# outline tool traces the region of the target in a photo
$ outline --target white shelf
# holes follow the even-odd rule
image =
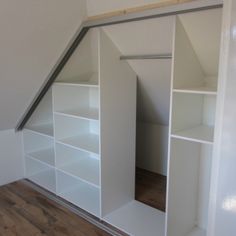
[[[171,136],[175,138],[177,138],[191,141],[208,144],[213,144],[214,132],[214,128],[210,126],[202,125],[196,127],[184,130],[178,131],[173,132]]]
[[[179,93],[183,93],[198,94],[213,95],[217,95],[217,91],[216,88],[210,87],[197,87],[195,88],[187,88],[177,89],[173,89],[173,92]]]
[[[99,213],[100,209],[99,204],[99,189],[94,187],[87,184],[86,184],[79,186],[79,187],[69,191],[59,194],[62,197],[66,199],[66,200],[90,213],[95,215],[95,216],[99,217]]]
[[[53,124],[51,123],[47,124],[33,125],[31,125],[26,127],[26,129],[27,129],[34,132],[44,135],[48,136],[53,137],[54,132],[53,129]]]
[[[85,151],[92,153],[99,154],[99,136],[100,135],[88,133],[90,134],[86,134],[72,137],[60,140],[58,140],[58,143],[60,143],[77,148],[80,150]]]
[[[206,236],[206,231],[200,228],[196,227],[197,228],[194,228],[192,232],[187,235],[188,236]]]
[[[75,86],[90,87],[99,87],[98,83],[95,81],[74,81],[62,82],[64,81],[60,82],[59,81],[54,83],[56,85],[71,86]]]
[[[99,160],[98,160],[94,158],[86,158],[88,159],[81,160],[77,162],[75,162],[59,167],[59,169],[66,173],[67,173],[86,181],[96,186],[97,187],[99,187],[100,183],[99,185]]]
[[[148,206],[144,204],[134,200],[115,211],[105,216],[104,220],[110,224],[120,229],[126,233],[130,235],[141,236],[165,236],[165,213]]]
[[[71,117],[80,118],[90,120],[98,120],[99,118],[99,109],[97,108],[79,108],[77,109],[61,111],[58,111],[54,112],[55,114],[68,116]]]
[[[29,156],[39,161],[47,164],[51,166],[55,166],[55,158],[54,149],[52,148],[48,148],[50,149],[45,149],[30,153],[26,154]]]

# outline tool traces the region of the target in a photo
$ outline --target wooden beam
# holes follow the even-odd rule
[[[196,1],[198,0],[163,0],[163,1],[151,4],[143,5],[141,6],[124,9],[122,9],[105,13],[88,17],[88,21],[97,20],[101,20],[117,16],[120,16],[125,15],[131,13],[135,13],[142,12],[147,10],[151,10],[155,9],[179,4],[184,3]]]

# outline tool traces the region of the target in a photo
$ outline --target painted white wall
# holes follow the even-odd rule
[[[54,65],[79,26],[86,15],[86,4],[85,0],[71,0],[69,1],[57,0],[37,1],[27,0],[0,0],[0,32],[1,36],[0,45],[0,115],[0,130],[11,129],[15,127],[17,122],[33,98]]]
[[[16,133],[13,129],[10,130],[0,131],[0,182],[0,186],[17,180],[23,178],[24,174],[23,149],[22,133],[20,132]]]
[[[137,167],[145,169],[155,173],[158,173],[167,176],[167,168],[168,134],[169,127],[167,126],[141,122],[137,122],[137,137],[136,156],[137,154],[136,165]]]
[[[88,14],[88,16],[91,16],[100,14],[105,13],[110,11],[114,11],[127,8],[139,6],[147,4],[157,3],[158,2],[163,2],[167,0],[101,0],[97,1],[91,0],[87,0]]]

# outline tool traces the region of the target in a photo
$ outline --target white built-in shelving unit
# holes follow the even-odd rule
[[[209,199],[211,179],[211,168],[213,160],[214,136],[214,132],[218,87],[218,65],[220,45],[215,42],[220,42],[221,25],[216,25],[212,27],[216,18],[220,23],[221,13],[221,9],[205,12],[193,13],[180,15],[176,20],[174,51],[173,70],[172,75],[170,128],[169,135],[169,155],[168,184],[166,236],[206,236],[208,225]],[[216,36],[215,41],[211,40],[212,45],[208,45],[209,39],[209,32]],[[208,49],[213,50],[211,54]]]
[[[134,72],[126,61],[120,61],[121,54],[103,29],[93,29],[89,31],[58,77],[52,88],[43,99],[24,130],[24,143],[26,170],[26,177],[37,184],[108,223],[131,235],[140,236],[207,236],[209,204],[209,191],[211,183],[211,170],[213,159],[216,109],[218,100],[218,67],[219,45],[215,53],[209,53],[208,49],[215,48],[215,40],[210,40],[214,45],[208,48],[211,29],[217,42],[220,37],[221,25],[209,23],[221,17],[221,8],[207,11],[190,13],[176,16],[174,21],[172,72],[169,141],[167,198],[166,213],[157,210],[135,200],[135,155],[136,123],[136,76]]]
[[[107,214],[134,199],[135,159],[135,127],[136,95],[136,75],[127,62],[120,62],[120,52],[103,31],[99,29],[89,30],[85,38],[64,68],[51,89],[44,98],[28,123],[24,132],[26,171],[26,177],[30,180],[99,218],[103,217]],[[130,117],[126,116],[130,111]],[[119,170],[123,170],[121,175]]]

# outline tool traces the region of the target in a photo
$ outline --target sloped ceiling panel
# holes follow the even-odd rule
[[[62,52],[80,25],[82,20],[85,16],[86,12],[86,4],[85,0],[74,0],[70,1],[54,0],[41,1],[23,0],[0,0],[0,45],[1,49],[0,60],[0,130],[10,129],[15,127],[22,114],[30,103]]]

